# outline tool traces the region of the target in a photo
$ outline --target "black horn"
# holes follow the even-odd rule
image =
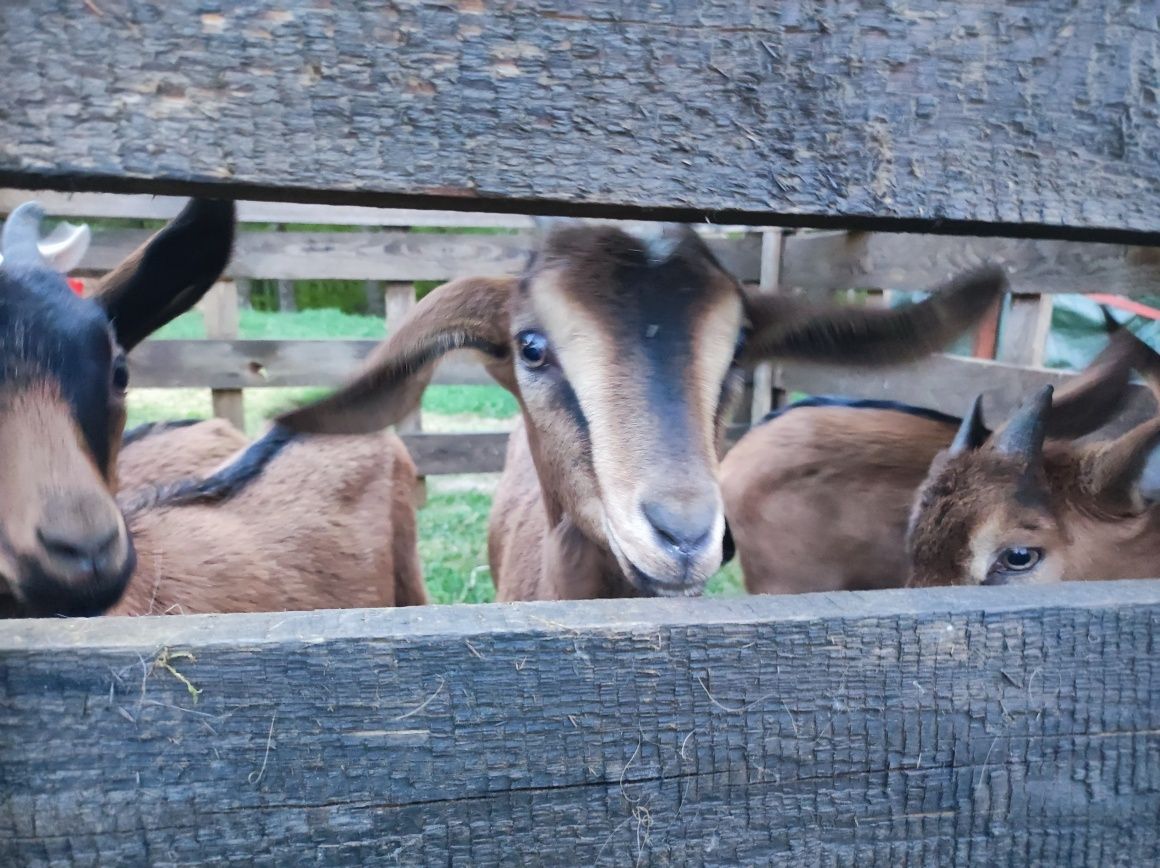
[[[1047,385],[1021,406],[1002,428],[995,435],[992,441],[992,449],[1001,454],[1021,457],[1029,461],[1038,457],[1041,452],[1045,436],[1047,420],[1051,410],[1053,390],[1052,385]]]
[[[984,424],[982,412],[982,395],[977,395],[974,400],[968,413],[964,418],[949,448],[950,455],[957,455],[978,449],[985,441],[989,433]]]
[[[25,267],[46,267],[47,263],[42,255],[39,247],[41,222],[45,215],[43,208],[36,202],[27,202],[14,209],[6,220],[0,233],[0,251],[5,265]]]

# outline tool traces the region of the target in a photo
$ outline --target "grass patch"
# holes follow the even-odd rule
[[[487,521],[492,499],[490,493],[458,490],[440,491],[438,482],[431,482],[427,503],[418,515],[419,551],[428,593],[434,603],[481,603],[494,601],[494,588],[487,563]]]

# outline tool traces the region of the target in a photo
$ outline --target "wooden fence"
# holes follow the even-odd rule
[[[726,601],[636,601],[14,624],[0,634],[0,864],[687,864],[1151,864],[1160,850],[1160,581],[1055,587],[882,592]],[[366,208],[448,209],[860,230],[748,241],[762,286],[921,288],[985,256],[1005,261],[1017,294],[994,342],[999,360],[936,359],[909,372],[844,373],[786,365],[763,374],[772,387],[890,395],[959,413],[981,385],[990,389],[995,417],[1051,373],[1032,367],[1051,292],[1153,292],[1160,262],[1160,117],[1157,18],[1149,4],[1027,2],[766,4],[613,2],[320,4],[304,0],[55,3],[0,3],[0,67],[9,97],[0,116],[0,187],[128,194],[214,194],[255,201],[251,215],[292,202],[341,206],[346,224],[386,225]],[[221,390],[296,380],[282,360],[302,353],[226,341],[198,375]],[[137,356],[138,383],[166,365]],[[334,376],[362,351],[346,348]],[[499,263],[508,240],[487,240]]]

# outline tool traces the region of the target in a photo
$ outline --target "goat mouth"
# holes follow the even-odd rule
[[[645,597],[693,597],[700,596],[704,589],[705,581],[684,579],[673,581],[659,579],[642,570],[626,555],[613,534],[606,530],[606,535],[615,558],[621,567],[629,583]]]
[[[638,568],[628,561],[628,577],[631,584],[648,597],[693,597],[702,595],[704,586],[703,582],[667,582],[656,579]]]

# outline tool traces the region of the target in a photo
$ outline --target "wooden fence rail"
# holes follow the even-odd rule
[[[0,634],[0,857],[2,864],[288,864],[308,860],[335,866],[394,861],[403,864],[996,864],[1151,865],[1160,846],[1160,669],[1155,646],[1160,614],[1160,581],[1138,581],[1041,588],[926,590],[692,601],[619,601],[122,620],[9,623]]]

